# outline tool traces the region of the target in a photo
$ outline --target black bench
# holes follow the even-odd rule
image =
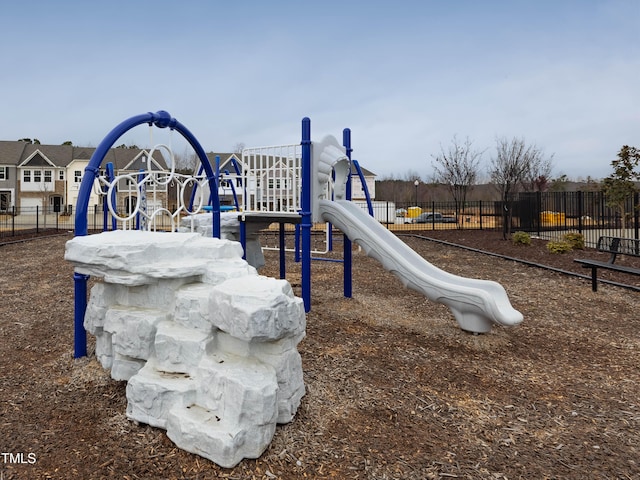
[[[598,239],[597,250],[601,252],[605,252],[610,254],[609,260],[605,262],[587,259],[575,259],[574,261],[581,263],[584,268],[591,268],[592,290],[597,292],[597,269],[602,268],[634,275],[640,275],[640,269],[628,266],[620,265],[616,265],[615,262],[617,255],[624,255],[636,257],[640,257],[640,239],[635,239],[606,236],[602,236]]]

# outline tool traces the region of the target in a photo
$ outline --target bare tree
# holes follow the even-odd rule
[[[432,164],[435,173],[434,180],[439,183],[446,185],[454,200],[456,215],[459,219],[461,212],[463,215],[468,192],[476,182],[479,175],[479,166],[483,151],[476,150],[472,149],[472,141],[467,137],[463,143],[460,143],[455,134],[447,150],[441,145],[440,147],[441,151],[439,155],[433,156],[434,160]]]
[[[235,144],[233,148],[233,153],[240,154],[244,150],[246,146],[244,142],[239,142]]]
[[[182,173],[188,174],[192,174],[197,173],[197,169],[199,165],[199,160],[197,155],[193,149],[186,145],[182,153],[183,154],[174,153],[174,157],[176,164],[176,170]]]
[[[541,165],[545,164],[543,152],[534,145],[527,145],[524,138],[519,139],[514,137],[510,140],[505,137],[496,138],[496,156],[492,158],[489,170],[491,181],[499,191],[503,206],[503,238],[507,238],[511,231],[512,210],[511,205],[514,196],[525,182],[529,174]]]
[[[41,198],[42,210],[41,212],[43,216],[43,225],[46,230],[47,227],[47,217],[49,202],[49,196],[51,192],[49,189],[49,184],[43,180],[38,186],[38,189],[41,194]],[[44,170],[39,174],[44,175]]]
[[[420,182],[421,180],[420,174],[417,171],[410,169],[406,171],[405,171],[402,176],[402,180],[409,182],[413,182],[417,180]]]
[[[527,170],[522,181],[522,185],[526,191],[534,192],[548,189],[552,171],[553,169],[553,154],[548,157],[544,156],[543,153],[534,146],[533,149],[536,150],[535,154],[531,156]]]

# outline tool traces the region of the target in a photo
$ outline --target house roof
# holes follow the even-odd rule
[[[0,141],[0,165],[13,165],[17,166],[23,163],[38,151],[47,159],[57,167],[66,167],[75,160],[89,161],[96,148],[65,145],[30,144],[22,141]],[[108,162],[112,162],[116,170],[121,170],[125,168],[129,170],[136,170],[142,166],[139,158],[144,149],[136,148],[111,148],[103,160],[103,166]],[[220,156],[220,168],[233,172],[230,162],[233,157],[241,161],[241,154],[232,152],[210,152],[206,154],[212,166],[215,166],[215,157]],[[167,163],[161,150],[155,150],[152,158],[163,168],[167,168]],[[370,177],[376,175],[368,169],[361,167],[364,175]],[[37,164],[29,163],[33,166],[47,166],[47,161],[40,160]],[[356,174],[355,170],[352,165],[352,175]]]
[[[32,166],[47,166],[51,163],[57,167],[66,167],[75,160],[89,161],[96,149],[91,147],[79,147],[68,145],[54,145],[34,144],[18,141],[0,141],[0,164],[19,166],[29,160],[28,164]],[[111,148],[105,157],[102,163],[112,162],[116,170],[121,170],[130,164],[146,150],[135,148]],[[153,156],[154,160],[164,169],[167,165],[161,150],[155,150]]]
[[[362,172],[365,177],[373,177],[377,176],[376,174],[365,168],[361,166],[360,167],[360,168]],[[357,175],[357,173],[352,162],[351,167],[351,174],[353,175]]]
[[[214,152],[210,152],[206,154],[208,158],[211,163],[212,167],[215,167],[215,160],[216,156],[220,156],[220,168],[223,170],[228,168],[230,172],[234,172],[233,168],[230,164],[232,158],[234,158],[238,161],[241,161],[242,154],[238,153],[226,153]]]
[[[24,142],[10,141],[0,141],[0,164],[7,165],[16,165],[20,163],[20,159],[22,158],[22,154],[25,148],[28,144]]]

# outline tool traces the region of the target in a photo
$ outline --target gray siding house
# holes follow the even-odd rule
[[[66,145],[53,145],[33,144],[21,141],[0,141],[0,212],[42,209],[53,212],[71,211],[71,207],[75,206],[82,177],[95,148]],[[160,151],[155,151],[153,160],[148,159],[149,151],[137,148],[112,148],[103,161],[102,168],[109,162],[113,162],[116,175],[127,173],[135,174],[142,168],[146,168],[150,163],[153,170],[166,170],[166,163]],[[92,195],[89,205],[98,205],[101,201],[97,195]],[[122,200],[126,197],[131,201],[131,195],[121,191]],[[163,192],[159,192],[161,197],[166,201],[166,187]]]

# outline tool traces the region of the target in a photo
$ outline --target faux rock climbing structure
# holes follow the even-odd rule
[[[242,257],[242,247],[236,242],[203,237],[196,233],[170,233],[120,230],[87,236],[78,236],[67,242],[65,258],[75,265],[75,272],[101,279],[92,287],[85,317],[85,329],[96,337],[96,358],[115,380],[127,380],[127,416],[133,420],[165,429],[169,438],[179,447],[207,458],[224,467],[232,467],[245,458],[258,458],[271,442],[277,424],[291,422],[305,392],[301,361],[297,346],[305,334],[306,319],[302,300],[294,296],[289,282],[261,276]]]

